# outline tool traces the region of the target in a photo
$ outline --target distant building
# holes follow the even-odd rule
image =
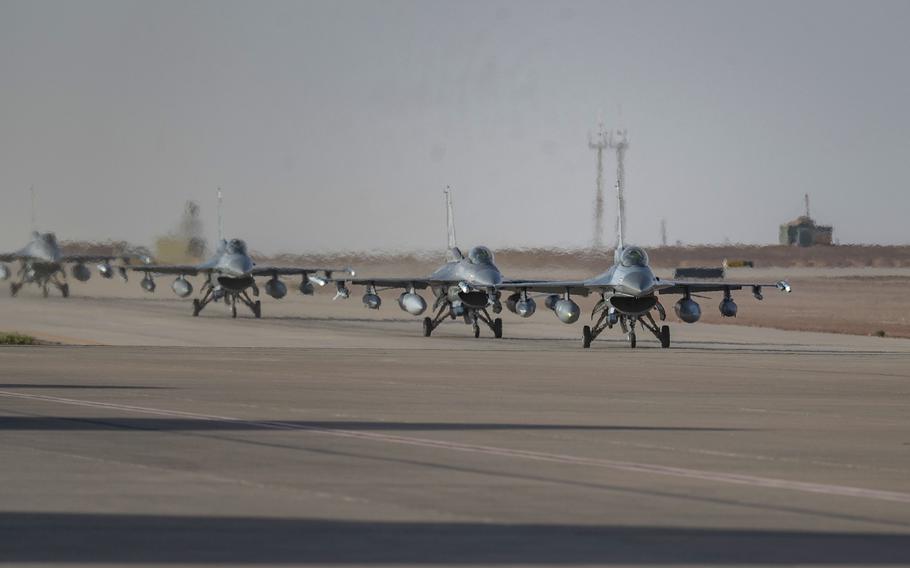
[[[805,200],[806,209],[805,214],[791,221],[780,226],[779,241],[781,245],[798,246],[805,247],[817,245],[829,245],[833,244],[833,226],[827,226],[819,225],[809,216],[809,197],[806,193]]]

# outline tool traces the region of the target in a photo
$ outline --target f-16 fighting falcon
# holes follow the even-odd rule
[[[69,296],[69,285],[66,278],[65,265],[71,265],[71,274],[77,281],[84,282],[90,279],[91,272],[87,264],[97,263],[97,269],[103,278],[112,278],[117,271],[125,281],[127,269],[123,266],[112,266],[111,261],[119,258],[126,262],[134,255],[67,255],[62,253],[54,233],[33,231],[31,240],[25,247],[14,253],[0,254],[0,262],[19,262],[18,279],[10,284],[11,295],[15,296],[25,284],[33,284],[41,288],[44,296],[48,298],[50,285],[56,287],[64,298]],[[0,264],[0,279],[5,280],[11,278],[11,269],[4,264]]]
[[[435,297],[433,308],[435,316],[423,318],[423,335],[429,337],[438,326],[447,319],[462,318],[465,323],[472,326],[475,338],[480,337],[480,323],[485,324],[497,339],[502,337],[502,318],[490,316],[489,310],[496,314],[501,312],[498,287],[503,283],[502,274],[494,262],[493,253],[485,246],[476,246],[465,256],[457,246],[450,187],[444,191],[446,205],[448,248],[445,264],[427,277],[405,278],[366,278],[348,280],[351,284],[364,286],[366,290],[362,300],[366,308],[379,309],[381,302],[379,292],[390,289],[404,289],[398,299],[398,304],[401,309],[415,316],[422,315],[427,309],[427,302],[416,291],[429,288]]]
[[[313,295],[315,285],[324,286],[336,271],[354,274],[351,269],[257,266],[250,256],[245,242],[240,239],[223,239],[222,193],[218,189],[219,245],[213,257],[198,265],[151,265],[137,266],[132,269],[146,273],[140,284],[147,292],[154,292],[156,287],[152,274],[174,274],[178,276],[171,286],[175,294],[184,299],[193,293],[193,285],[185,278],[189,276],[204,275],[206,279],[201,290],[202,296],[193,300],[193,316],[197,316],[210,303],[221,300],[230,306],[232,317],[237,318],[237,302],[248,307],[256,318],[261,318],[261,301],[250,297],[259,297],[259,288],[254,277],[263,276],[271,277],[265,284],[265,292],[277,300],[287,295],[287,286],[280,280],[280,276],[299,275],[303,278],[298,288],[304,295]],[[339,295],[345,295],[346,290],[339,286]]]
[[[518,289],[508,302],[528,300],[527,292],[540,292],[550,294],[545,302],[563,323],[572,324],[580,318],[580,308],[571,298],[572,294],[584,296],[594,293],[602,296],[592,311],[591,319],[597,316],[596,325],[583,327],[583,347],[587,348],[604,331],[618,324],[627,336],[631,348],[636,346],[636,323],[654,334],[664,349],[670,346],[670,328],[666,325],[659,326],[650,312],[656,311],[661,322],[666,320],[666,312],[659,299],[659,295],[681,295],[674,307],[677,316],[686,323],[695,323],[701,318],[701,307],[692,297],[698,293],[723,292],[723,298],[718,306],[722,317],[736,317],[738,307],[731,295],[732,291],[750,287],[754,297],[761,301],[763,287],[773,287],[789,294],[791,286],[784,280],[773,283],[739,283],[720,281],[706,282],[662,280],[656,276],[649,265],[648,255],[641,247],[624,245],[623,202],[618,190],[619,204],[617,246],[614,255],[614,265],[605,272],[590,279],[574,281],[509,283],[509,287]]]

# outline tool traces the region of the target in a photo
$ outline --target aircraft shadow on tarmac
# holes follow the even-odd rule
[[[893,533],[836,532],[560,524],[508,524],[433,522],[382,522],[315,519],[74,513],[2,512],[0,518],[2,561],[13,563],[102,563],[111,564],[168,563],[236,565],[245,564],[476,564],[506,565],[645,564],[739,565],[828,564],[910,564],[910,535]]]
[[[559,431],[569,430],[585,431],[670,431],[693,432],[726,432],[749,431],[751,429],[705,427],[563,424],[476,423],[408,422],[336,421],[215,421],[197,419],[165,418],[54,417],[33,416],[0,416],[0,431],[51,430],[69,431],[84,430],[108,430],[112,428],[158,431],[283,431],[282,426],[293,430],[322,429],[362,431],[479,431],[516,430]]]

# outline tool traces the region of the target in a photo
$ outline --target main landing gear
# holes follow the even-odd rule
[[[671,343],[670,330],[668,325],[659,326],[650,312],[636,316],[618,314],[605,309],[602,313],[594,327],[584,326],[582,332],[583,348],[590,348],[591,344],[604,330],[612,328],[615,323],[619,323],[628,340],[630,348],[637,348],[636,324],[650,332],[658,339],[662,348],[669,348]],[[660,319],[665,320],[664,312],[659,308]]]
[[[475,338],[479,338],[481,330],[480,323],[483,323],[492,331],[495,338],[502,338],[503,332],[503,324],[501,318],[492,318],[486,309],[468,309],[465,314],[465,322],[471,324],[473,332]],[[423,321],[423,329],[424,337],[430,337],[435,329],[446,319],[450,317],[453,319],[456,317],[449,302],[444,302],[440,307],[434,317],[425,317]]]
[[[22,280],[18,282],[12,282],[10,285],[10,292],[12,297],[15,297],[28,281],[40,286],[42,290],[42,295],[45,299],[50,296],[50,286],[52,285],[57,288],[60,292],[63,298],[68,298],[70,289],[68,283],[60,280],[55,276],[46,279],[34,280]]]
[[[261,318],[262,313],[260,300],[252,300],[245,290],[235,291],[228,291],[221,289],[220,293],[216,293],[215,287],[210,283],[206,283],[203,287],[204,292],[202,299],[193,299],[193,316],[197,317],[204,308],[209,304],[223,298],[226,304],[230,307],[232,318],[237,318],[237,308],[238,302],[248,307],[257,319]]]

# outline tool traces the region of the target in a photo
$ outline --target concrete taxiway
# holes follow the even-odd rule
[[[439,337],[420,338],[419,323],[391,306],[378,314],[320,297],[265,304],[265,320],[226,318],[221,310],[192,319],[186,302],[94,297],[51,300],[0,297],[5,326],[84,346],[0,347],[0,562],[12,563],[244,565],[248,564],[523,565],[640,564],[910,564],[910,345],[908,341],[707,325],[674,326],[675,349],[659,350],[653,340],[630,352],[619,338],[581,350],[577,327],[562,326],[544,312],[529,321],[506,318],[506,340],[472,339],[467,326],[443,326]]]

